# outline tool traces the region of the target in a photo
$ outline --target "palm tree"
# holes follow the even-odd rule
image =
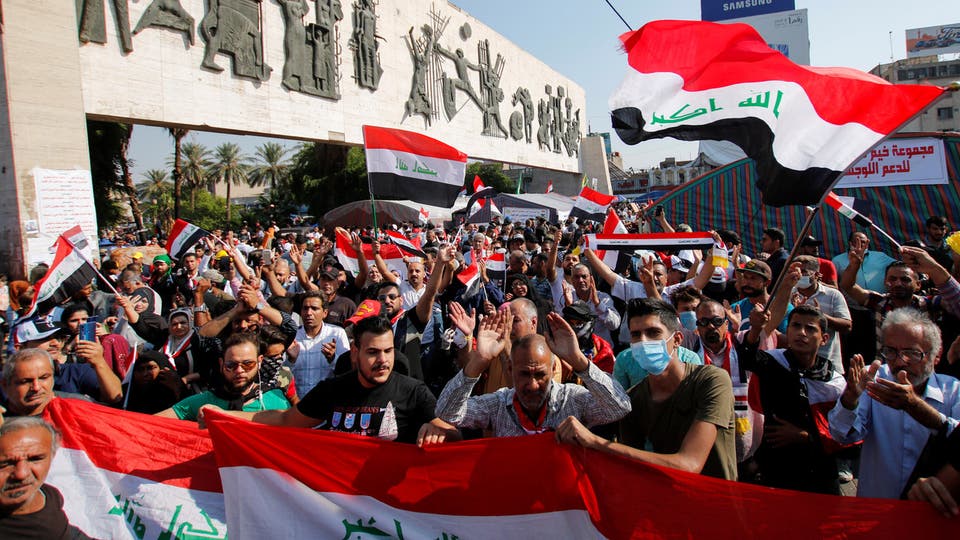
[[[254,164],[250,171],[248,182],[251,187],[257,187],[269,184],[271,192],[275,191],[278,185],[283,185],[288,175],[290,163],[286,158],[289,149],[278,143],[272,142],[267,142],[257,148]]]
[[[210,151],[203,144],[187,142],[182,145],[183,164],[182,162],[182,178],[186,187],[190,191],[191,201],[191,211],[196,212],[196,192],[203,187],[207,180],[208,169],[211,164],[210,159]]]
[[[240,147],[234,143],[223,143],[214,150],[214,160],[210,167],[208,175],[216,182],[223,182],[226,186],[226,218],[228,223],[231,219],[231,185],[239,185],[247,181],[249,170],[246,157],[242,155]]]
[[[166,224],[170,217],[170,209],[173,186],[169,180],[167,172],[163,170],[156,169],[152,169],[144,172],[145,181],[138,184],[137,189],[137,194],[140,200],[152,207],[154,215],[155,222],[162,224]]]
[[[181,147],[182,139],[189,133],[189,129],[179,128],[168,128],[169,134],[173,137],[174,141],[173,175],[174,187],[174,218],[180,218],[180,201],[182,190],[182,184],[183,180],[181,168]]]

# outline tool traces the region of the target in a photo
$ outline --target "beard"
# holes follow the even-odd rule
[[[709,344],[714,345],[720,344],[722,341],[722,337],[719,331],[715,330],[710,330],[704,337],[704,341]]]
[[[760,296],[764,293],[762,289],[755,289],[751,287],[741,287],[741,291],[746,297],[751,298],[755,298]]]

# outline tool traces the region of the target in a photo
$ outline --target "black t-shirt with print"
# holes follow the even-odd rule
[[[360,384],[356,370],[318,383],[297,405],[299,412],[320,421],[316,428],[334,431],[348,432],[402,442],[413,443],[421,426],[435,418],[436,400],[425,384],[421,381],[393,372],[385,383],[374,388],[365,388]]]

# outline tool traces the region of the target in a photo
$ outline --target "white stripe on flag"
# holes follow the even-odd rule
[[[227,467],[220,469],[226,502],[229,507],[228,524],[231,540],[274,538],[347,538],[351,539],[400,538],[489,538],[494,530],[498,539],[526,540],[534,536],[540,538],[603,538],[584,509],[518,515],[472,516],[437,514],[400,510],[369,496],[317,492],[286,474],[271,470],[248,467]]]
[[[366,151],[366,162],[368,173],[384,173],[437,182],[460,187],[463,183],[463,178],[465,170],[465,162],[422,156],[402,151],[383,149],[368,149]]]

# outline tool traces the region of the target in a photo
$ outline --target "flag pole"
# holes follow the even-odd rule
[[[377,219],[375,202],[374,191],[372,185],[372,179],[369,171],[369,167],[367,167],[368,173],[368,189],[370,196],[370,201],[371,205],[373,226],[375,236],[377,233],[378,228]],[[365,142],[366,129],[363,129],[364,147],[366,150],[366,140]]]
[[[802,241],[806,237],[814,219],[819,211],[819,206],[811,208],[813,210],[809,212],[796,240],[790,252],[785,265],[781,270],[773,287],[771,295],[767,302],[765,309],[769,309],[777,295],[779,287],[785,276],[789,265],[794,259]]]

